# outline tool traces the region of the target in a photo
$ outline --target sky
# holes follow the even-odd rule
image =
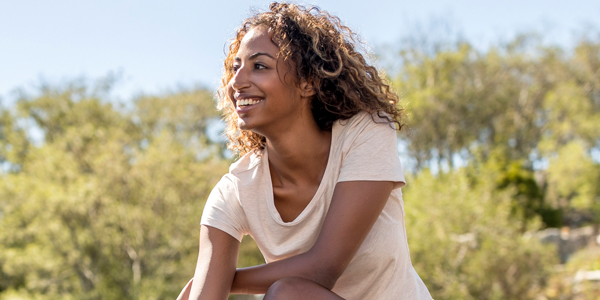
[[[142,93],[163,93],[172,90],[200,85],[214,90],[218,86],[226,42],[233,37],[236,28],[251,13],[251,9],[266,10],[270,1],[248,0],[211,1],[203,0],[188,1],[126,0],[0,0],[0,105],[9,105],[14,101],[16,88],[32,89],[44,82],[59,84],[82,77],[92,80],[112,74],[120,78],[112,93],[113,98],[125,101]],[[575,37],[587,28],[600,29],[600,1],[512,0],[493,1],[439,0],[406,1],[402,0],[344,0],[310,0],[297,3],[315,5],[337,16],[376,51],[386,45],[397,46],[403,38],[417,32],[427,32],[435,22],[450,25],[453,33],[458,33],[481,50],[502,40],[507,40],[519,33],[535,31],[543,34],[548,41],[566,47],[574,44]]]

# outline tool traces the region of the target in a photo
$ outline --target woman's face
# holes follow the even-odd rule
[[[302,93],[296,84],[295,72],[279,56],[279,47],[272,42],[267,28],[258,26],[250,30],[243,38],[233,63],[233,70],[234,74],[227,86],[228,92],[239,117],[239,128],[246,130],[250,130],[266,136],[271,132],[284,130],[285,126],[289,126],[302,115],[301,111],[307,106],[308,101],[302,101]]]

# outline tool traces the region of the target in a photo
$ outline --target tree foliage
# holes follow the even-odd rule
[[[409,48],[400,52],[403,63],[394,82],[402,97],[408,112],[410,133],[406,138],[409,155],[417,161],[417,171],[432,164],[444,171],[480,160],[495,160],[503,162],[497,172],[504,173],[497,188],[502,189],[510,186],[516,188],[512,210],[521,217],[523,224],[536,215],[541,216],[547,226],[578,225],[587,222],[598,222],[600,215],[600,191],[598,187],[600,158],[593,159],[592,153],[600,151],[600,39],[582,38],[572,51],[565,51],[557,47],[544,45],[538,35],[522,35],[509,43],[482,51],[475,50],[468,42],[460,42],[453,46],[441,47],[434,51],[424,51],[418,48]]]
[[[506,44],[483,51],[477,50],[465,41],[431,48],[421,47],[404,48],[397,57],[403,62],[393,73],[395,86],[401,95],[409,117],[409,134],[404,136],[409,156],[417,161],[413,178],[406,187],[406,220],[413,263],[436,299],[574,299],[587,294],[571,287],[573,271],[555,273],[553,265],[558,263],[555,250],[529,238],[527,233],[548,226],[577,226],[600,223],[600,75],[600,39],[584,38],[570,51],[542,44],[540,36],[523,35]],[[437,171],[434,175],[428,170],[432,165]]]
[[[420,172],[416,177],[408,179],[408,184],[404,196],[406,203],[406,225],[413,264],[435,299],[531,299],[542,290],[545,282],[549,277],[552,266],[558,262],[553,249],[521,234],[520,224],[511,215],[511,200],[512,191],[506,190],[500,192],[496,191],[497,173],[489,171],[495,167],[479,168],[466,168],[451,171],[436,177],[427,170]]]
[[[228,161],[221,158],[221,147],[207,139],[205,133],[208,122],[216,116],[212,97],[204,90],[183,91],[159,97],[143,96],[136,100],[132,109],[127,110],[102,99],[102,93],[78,83],[63,87],[44,87],[33,96],[23,95],[18,103],[19,115],[4,112],[2,141],[3,157],[12,171],[0,176],[0,274],[2,278],[0,299],[161,299],[174,297],[193,273],[197,252],[199,221],[204,201],[218,178],[227,171]],[[42,132],[43,141],[34,141],[23,132]],[[11,131],[20,122],[31,126]]]
[[[533,36],[522,36],[504,46],[492,48],[484,52],[478,51],[465,41],[455,46],[441,49],[434,53],[423,52],[416,49],[407,49],[401,52],[403,64],[394,82],[408,108],[413,133],[409,138],[409,151],[418,161],[420,167],[426,166],[431,160],[453,164],[456,155],[466,160],[472,159],[478,154],[488,157],[500,151],[508,160],[524,160],[530,167],[539,159],[551,157],[571,141],[580,141],[586,151],[600,145],[600,77],[597,72],[600,65],[600,42],[582,40],[571,55],[558,48],[545,46]]]

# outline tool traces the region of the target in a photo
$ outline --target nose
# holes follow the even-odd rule
[[[230,81],[230,85],[235,91],[239,91],[249,86],[250,84],[248,76],[246,71],[244,67],[242,65],[240,68],[235,71],[233,76]]]

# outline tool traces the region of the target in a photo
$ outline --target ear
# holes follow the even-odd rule
[[[312,82],[310,82],[307,80],[302,80],[300,84],[301,96],[307,98],[314,96],[316,92],[315,91]]]

